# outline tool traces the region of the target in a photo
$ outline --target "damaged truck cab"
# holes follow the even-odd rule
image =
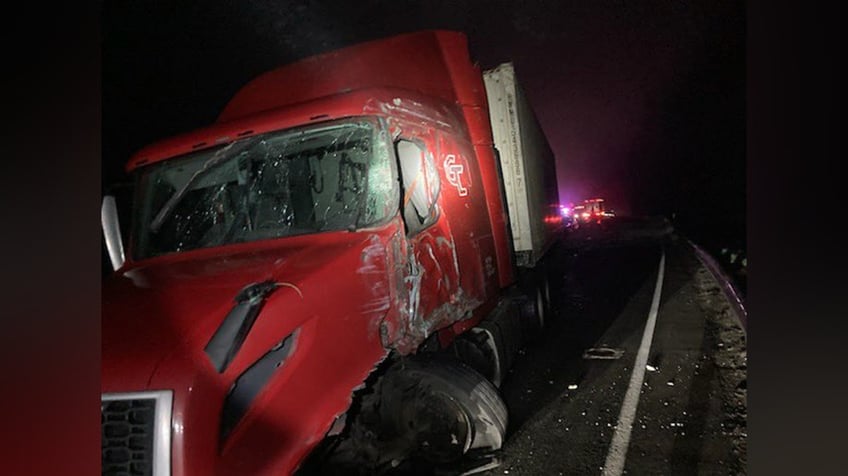
[[[550,297],[541,263],[555,233],[537,212],[556,202],[552,155],[541,133],[520,93],[497,96],[469,57],[465,37],[457,32],[419,32],[361,44],[300,61],[259,76],[236,94],[213,125],[147,146],[126,164],[135,181],[131,230],[125,252],[112,200],[104,200],[103,227],[115,271],[104,283],[102,327],[102,472],[140,470],[152,475],[291,474],[328,438],[346,438],[357,465],[380,464],[421,451],[436,462],[451,461],[475,449],[499,449],[506,426],[506,411],[496,392],[528,318],[540,325]],[[459,427],[448,429],[449,440],[404,428],[445,403],[428,401],[425,412],[415,413],[426,393],[448,396]],[[380,441],[356,441],[375,398],[404,416],[378,414]],[[408,378],[420,389],[412,398],[390,391]],[[489,112],[492,101],[504,101],[504,124],[496,125]],[[529,241],[530,251],[515,249],[520,236]],[[453,355],[451,360],[422,359],[429,354]],[[527,163],[527,149],[538,157]]]

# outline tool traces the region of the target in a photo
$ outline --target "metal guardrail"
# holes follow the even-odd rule
[[[732,281],[712,256],[700,247],[691,241],[687,240],[689,244],[693,247],[699,259],[710,271],[719,282],[741,326],[747,335],[747,311],[738,291],[735,287]]]

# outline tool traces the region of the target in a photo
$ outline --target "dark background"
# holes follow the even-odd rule
[[[468,34],[472,58],[486,69],[511,60],[556,155],[561,202],[568,203],[601,195],[617,214],[661,214],[672,218],[682,231],[717,254],[721,248],[745,250],[745,3],[725,0],[680,1],[652,0],[633,2],[600,0],[584,2],[552,0],[512,1],[259,1],[243,2],[107,2],[102,13],[103,187],[124,179],[121,168],[131,154],[149,142],[210,124],[236,91],[254,77],[281,64],[358,42],[416,30],[434,28],[460,30]]]

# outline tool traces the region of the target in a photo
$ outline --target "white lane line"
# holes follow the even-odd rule
[[[662,284],[664,277],[665,255],[663,251],[659,265],[659,270],[652,303],[640,346],[635,361],[630,383],[624,398],[615,432],[613,436],[603,470],[603,476],[618,476],[622,474],[636,411],[640,395],[653,335],[660,302]]]

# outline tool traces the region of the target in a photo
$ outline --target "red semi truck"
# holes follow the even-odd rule
[[[415,457],[440,464],[501,447],[508,417],[497,391],[524,335],[544,324],[551,290],[545,266],[558,229],[545,215],[557,200],[553,156],[509,63],[484,73],[471,62],[463,33],[426,31],[363,43],[296,62],[261,75],[238,91],[211,126],[155,143],[136,153],[125,166],[135,182],[131,229],[124,247],[113,197],[104,197],[102,212],[104,235],[115,272],[104,281],[102,303],[102,461],[104,474],[203,475],[291,474],[311,455],[332,446],[361,469]]]

